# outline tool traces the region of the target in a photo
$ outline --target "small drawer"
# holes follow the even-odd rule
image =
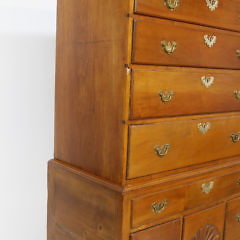
[[[219,68],[240,69],[240,33],[221,30],[167,20],[151,19],[140,17],[134,20],[134,35],[132,59],[132,63],[137,64],[165,65],[174,66],[203,67],[214,68]]]
[[[190,209],[195,207],[213,202],[220,199],[226,198],[234,194],[240,193],[240,183],[239,185],[240,177],[240,171],[238,171],[231,174],[224,175],[202,180],[196,183],[186,186],[186,200],[187,198],[185,209]]]
[[[229,201],[227,204],[226,216],[225,231],[225,240],[239,240],[240,238],[240,198]]]
[[[183,240],[190,240],[188,239],[197,240],[205,240],[209,239],[217,240],[221,240],[223,236],[224,221],[225,213],[225,204],[222,204],[215,207],[187,216],[184,219],[184,223]]]
[[[200,0],[202,1],[194,0],[196,1],[190,0],[135,0],[135,13],[166,18],[171,19],[181,20],[181,21],[197,23],[202,25],[206,25],[223,28],[230,29],[238,31],[240,30],[240,1],[238,0]]]
[[[145,196],[139,197],[132,200],[132,228],[139,226],[150,223],[161,218],[180,212],[184,210],[185,200],[185,187],[178,187],[180,188],[172,189],[167,191],[159,192]]]
[[[163,120],[156,124],[136,125],[130,125],[129,130],[128,169],[128,179],[135,178],[161,172],[176,169],[207,162],[228,157],[236,156],[240,154],[240,125],[239,127],[240,118],[239,114],[228,116],[220,115],[213,117],[206,118],[200,117],[188,117]]]
[[[166,240],[180,240],[181,238],[181,228],[182,224],[180,219],[177,219],[177,220],[166,223],[149,229],[132,234],[130,239],[133,240],[159,240],[160,238]]]
[[[239,111],[240,109],[240,72],[232,70],[218,70],[200,69],[159,67],[152,70],[134,69],[132,73],[131,113],[130,118],[133,119],[138,119],[160,117],[184,115],[222,112]]]

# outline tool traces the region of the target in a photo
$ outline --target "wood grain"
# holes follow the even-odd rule
[[[122,239],[122,208],[123,210],[122,201],[123,203],[122,194],[87,180],[83,178],[66,166],[60,166],[56,161],[51,161],[49,164],[49,182],[48,189],[50,193],[48,203],[48,240],[52,240],[83,239],[92,240],[96,239],[101,240],[105,239],[118,240]]]
[[[237,55],[236,52],[239,47],[240,33],[233,32],[198,26],[179,22],[142,17],[136,17],[134,25],[134,38],[132,63],[137,64],[163,65],[176,66],[200,67],[215,68],[219,68],[240,69],[240,59]],[[162,48],[161,41],[166,41],[166,43],[173,41],[177,42],[177,49],[169,56]],[[211,49],[205,44],[204,35],[213,36],[213,35],[217,37],[216,43]]]
[[[56,96],[55,119],[55,158],[72,164],[91,173],[105,178],[117,183],[122,183],[123,179],[124,135],[125,134],[123,121],[125,117],[125,93],[127,73],[126,69],[123,65],[127,62],[128,44],[128,26],[129,22],[126,16],[129,9],[129,0],[116,1],[110,0],[58,0],[58,7],[57,48],[56,71]]]
[[[240,198],[236,198],[238,199],[234,199],[228,202],[226,211],[226,215],[225,232],[225,240],[236,240],[240,239],[240,220],[238,223],[238,219],[237,217],[240,213]]]
[[[159,238],[160,236],[162,240],[163,239],[168,240],[180,240],[181,238],[181,220],[179,219],[172,221],[149,229],[132,234],[130,239],[133,240],[157,240],[161,239]]]
[[[183,240],[190,240],[188,239],[197,240],[203,240],[208,239],[207,236],[212,236],[214,240],[215,239],[217,240],[221,240],[223,236],[224,221],[225,213],[225,203],[210,209],[205,210],[201,212],[198,212],[194,214],[187,216],[184,219],[184,223]],[[200,238],[194,238],[197,234],[199,230],[206,228],[207,229],[207,225],[212,225],[216,227],[218,231],[220,236],[215,235],[208,233],[208,235],[201,234],[200,236],[203,236]],[[208,230],[205,230],[206,234]]]
[[[164,0],[135,0],[135,12],[141,14],[166,18],[180,20],[180,21],[198,23],[196,24],[205,25],[234,30],[240,31],[240,17],[239,19],[240,11],[240,1],[238,0],[223,0],[219,1],[218,7],[215,11],[211,11],[207,6],[206,1],[188,0],[180,1],[179,5],[173,12],[164,5]]]
[[[131,119],[139,119],[159,117],[185,115],[236,111],[240,111],[240,101],[235,98],[234,94],[234,90],[240,90],[240,72],[231,70],[200,69],[174,68],[169,69],[164,67],[158,68],[151,67],[153,68],[147,70],[141,69],[133,70],[132,77],[131,113]],[[173,99],[167,104],[162,102],[158,93],[162,90],[164,93],[167,92],[174,91]],[[214,82],[208,89],[204,86],[201,79],[204,75],[205,78],[210,77],[214,77]]]
[[[240,122],[240,115],[227,116],[215,115],[215,117],[204,118],[202,117],[193,117],[190,119],[185,119],[185,117],[165,120],[160,123],[141,125],[134,125],[130,126],[130,133],[128,159],[128,177],[129,179],[175,169],[198,164],[218,159],[234,156],[238,156],[240,153],[240,142],[233,143],[231,139],[231,134],[240,132],[239,120]],[[157,146],[162,146],[166,144],[170,144],[170,151],[162,158],[157,155],[154,148]],[[203,124],[208,122],[212,125],[206,134],[201,133],[198,128],[199,123]]]

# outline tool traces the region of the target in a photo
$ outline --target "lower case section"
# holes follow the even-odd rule
[[[201,176],[184,179],[163,184],[156,184],[151,186],[133,189],[122,188],[113,184],[85,173],[62,163],[58,161],[49,161],[48,189],[49,193],[48,206],[48,240],[162,240],[240,240],[240,166],[239,162],[214,172],[210,171]]]

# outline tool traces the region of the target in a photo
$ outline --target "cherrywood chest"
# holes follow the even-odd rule
[[[240,0],[58,0],[55,124],[55,157],[49,162],[48,175],[48,240],[240,240]]]

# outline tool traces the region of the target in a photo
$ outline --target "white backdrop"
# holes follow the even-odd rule
[[[47,177],[47,161],[53,157],[54,90],[55,56],[55,34],[56,0],[0,0],[0,159],[1,163],[0,172],[0,238],[4,240],[46,240]]]

